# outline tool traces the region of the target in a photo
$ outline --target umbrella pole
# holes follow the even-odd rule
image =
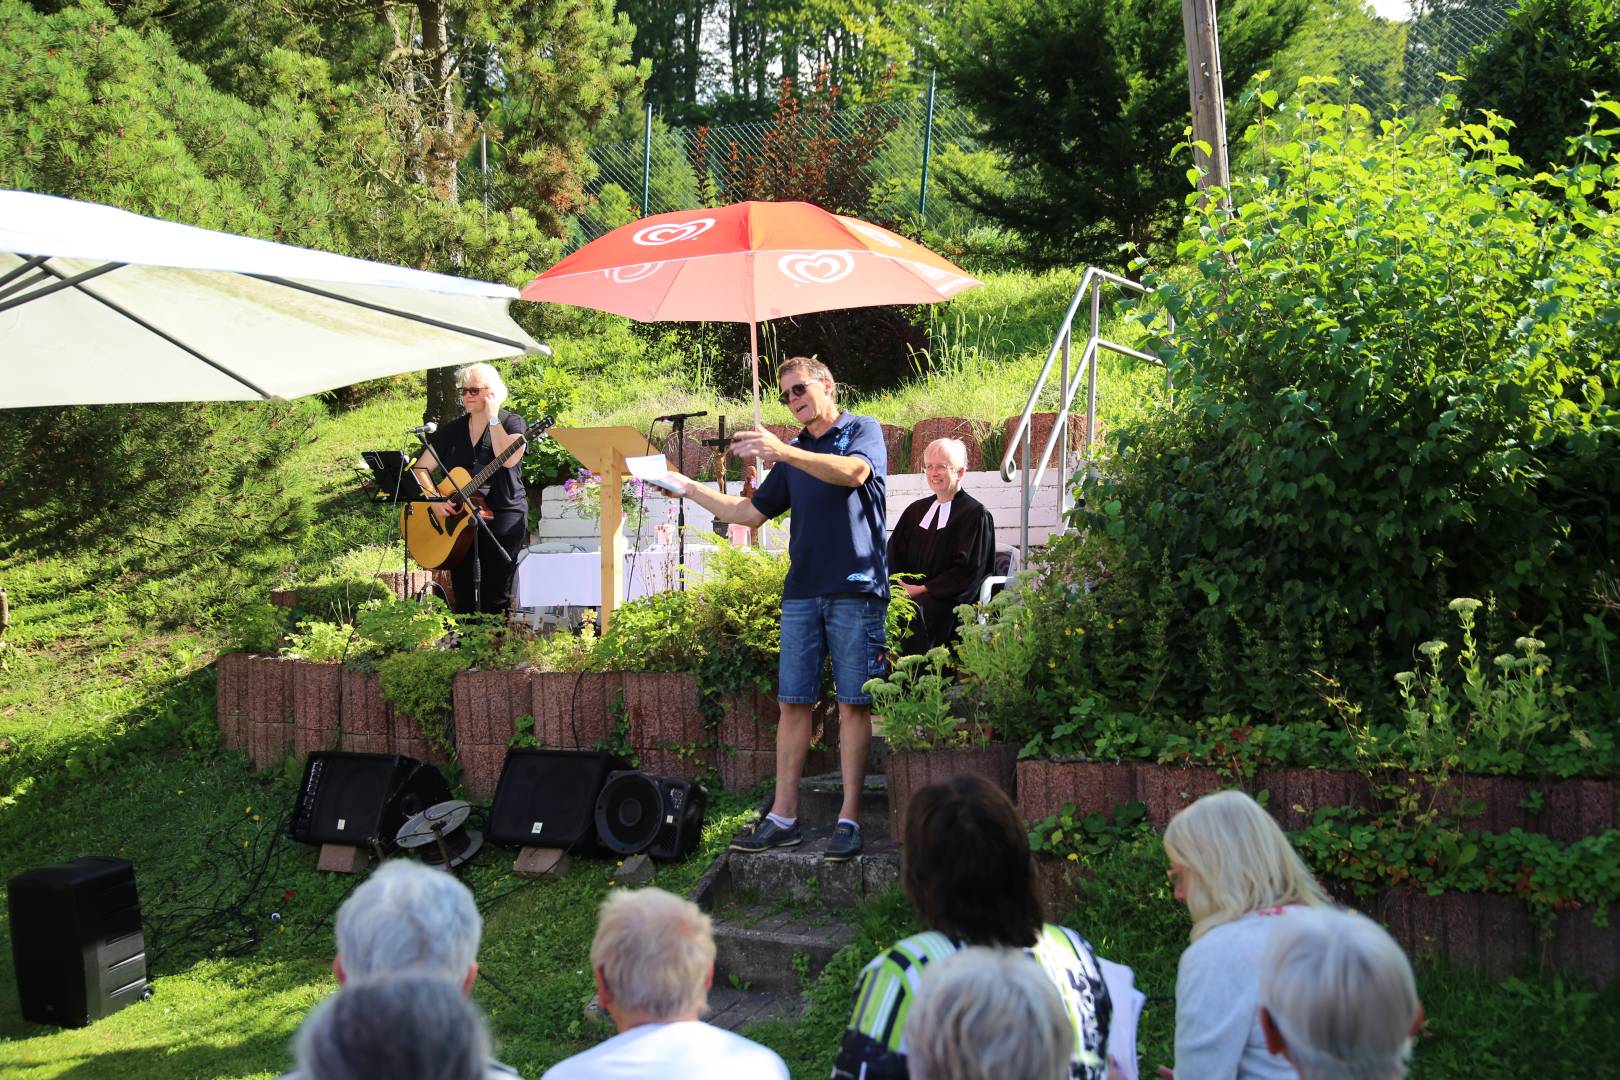
[[[752,362],[754,425],[756,431],[763,431],[760,388],[760,378],[757,336],[757,323],[751,319],[749,323],[750,335],[750,353]],[[755,464],[756,490],[758,484],[763,482],[764,476],[763,458],[756,455]],[[760,530],[756,528],[750,531],[750,542],[752,546],[760,546]]]
[[[761,407],[759,364],[757,340],[757,324],[751,320],[749,324],[750,334],[750,350],[753,374],[753,399],[755,430],[763,430]]]

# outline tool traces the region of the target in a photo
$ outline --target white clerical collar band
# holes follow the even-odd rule
[[[937,529],[942,529],[946,527],[950,516],[951,503],[936,500],[925,514],[919,525],[920,530]]]

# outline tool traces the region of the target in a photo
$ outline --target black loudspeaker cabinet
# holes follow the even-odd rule
[[[620,854],[629,854],[645,850],[652,858],[667,861],[677,860],[690,853],[700,840],[706,810],[707,792],[702,786],[674,778],[658,777],[640,771],[619,771],[609,776],[596,802],[595,821],[598,835],[603,845]]]
[[[485,836],[490,842],[507,845],[559,848],[587,854],[599,851],[594,824],[594,807],[608,775],[627,766],[621,758],[605,752],[544,749],[513,749],[507,754],[497,786]]]
[[[122,859],[96,856],[76,859],[66,864],[25,871],[8,882],[10,929],[22,1017],[30,1022],[80,1028],[144,997],[147,987],[146,964],[139,903],[132,864]]]
[[[323,751],[309,754],[288,832],[296,840],[313,844],[340,844],[364,846],[374,840],[391,844],[406,819],[436,804],[452,799],[451,788],[438,768],[404,755]]]

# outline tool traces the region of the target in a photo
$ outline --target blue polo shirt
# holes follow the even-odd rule
[[[822,481],[789,464],[777,463],[752,497],[752,504],[769,520],[791,509],[789,554],[790,564],[782,598],[801,599],[841,594],[864,593],[888,599],[885,528],[887,454],[881,428],[874,419],[845,412],[817,439],[805,428],[790,444],[808,452],[865,458],[872,471],[859,487],[844,487]]]

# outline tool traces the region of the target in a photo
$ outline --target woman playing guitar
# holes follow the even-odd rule
[[[465,415],[440,427],[430,438],[430,446],[411,467],[425,493],[434,493],[431,470],[462,467],[474,475],[526,434],[527,422],[517,414],[500,408],[508,393],[496,368],[486,363],[476,363],[460,369],[456,375]],[[487,520],[490,530],[477,529],[476,545],[481,568],[480,609],[488,614],[506,610],[518,552],[526,531],[527,499],[519,467],[524,451],[521,447],[476,494],[493,517]],[[456,614],[474,611],[474,559],[465,557],[451,569]],[[443,519],[463,509],[452,502],[433,502],[430,511]],[[494,549],[497,543],[506,558]]]

